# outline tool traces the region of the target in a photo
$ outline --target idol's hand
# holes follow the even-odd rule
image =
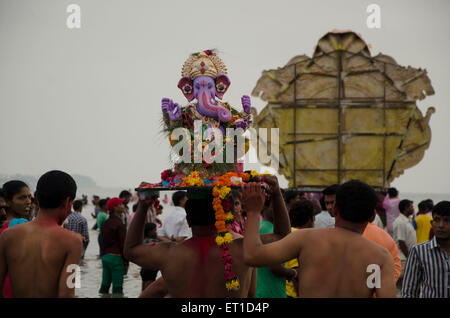
[[[242,105],[245,113],[250,114],[251,110],[251,101],[249,96],[245,95],[243,95],[241,99]]]

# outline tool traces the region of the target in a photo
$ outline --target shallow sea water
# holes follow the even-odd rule
[[[80,278],[81,284],[81,288],[77,288],[75,292],[76,297],[81,298],[97,298],[110,297],[113,295],[110,294],[106,296],[100,295],[98,292],[100,288],[102,276],[102,263],[99,257],[99,250],[97,238],[98,236],[98,230],[91,230],[96,221],[91,215],[95,209],[92,205],[88,205],[83,208],[82,215],[87,219],[89,228],[89,236],[90,242],[87,248],[84,259],[80,265],[81,273]],[[124,279],[123,290],[124,294],[123,297],[132,298],[137,298],[141,292],[142,281],[140,275],[140,267],[130,262],[128,272]],[[130,202],[129,207],[133,206]],[[160,271],[157,276],[160,277]],[[111,285],[110,291],[111,293],[112,287]]]

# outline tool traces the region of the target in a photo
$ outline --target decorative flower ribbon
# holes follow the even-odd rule
[[[218,233],[216,237],[216,243],[222,250],[222,256],[225,267],[224,277],[225,275],[225,283],[227,290],[239,290],[239,278],[233,273],[231,265],[233,261],[231,255],[228,251],[229,249],[229,245],[232,241],[232,236],[228,231],[228,224],[232,223],[234,219],[231,209],[230,196],[231,188],[225,185],[216,185],[213,189],[213,206],[215,213],[216,222],[215,225]]]

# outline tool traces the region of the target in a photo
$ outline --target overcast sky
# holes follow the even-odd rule
[[[240,95],[249,94],[263,70],[284,66],[294,55],[303,54],[311,56],[319,38],[332,29],[350,29],[361,34],[364,40],[372,46],[372,56],[381,52],[393,57],[400,65],[426,68],[436,93],[418,104],[424,114],[428,106],[434,106],[438,112],[431,118],[432,142],[422,161],[395,181],[393,185],[405,192],[450,193],[450,134],[450,68],[449,61],[450,1],[333,1],[289,1],[285,0],[269,1],[217,1],[53,0],[0,0],[0,174],[26,174],[39,175],[52,169],[90,176],[102,187],[134,187],[144,180],[151,182],[159,181],[161,171],[172,166],[168,163],[169,143],[161,134],[161,97],[169,97],[184,104],[185,99],[177,87],[182,65],[190,53],[216,47],[228,68],[231,85],[224,99],[240,110]],[[71,2],[81,6],[81,29],[68,29],[66,8]],[[381,8],[381,29],[368,29],[366,6],[376,2]],[[252,103],[259,111],[266,105],[261,100],[252,98]]]

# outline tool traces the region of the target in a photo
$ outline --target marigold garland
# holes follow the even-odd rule
[[[222,256],[225,267],[225,283],[227,290],[238,290],[240,286],[238,277],[233,272],[231,266],[233,261],[231,255],[228,253],[229,245],[232,241],[232,236],[228,231],[228,225],[233,223],[234,217],[231,211],[232,205],[229,198],[231,190],[230,186],[235,185],[239,185],[243,182],[247,182],[251,179],[261,174],[253,170],[249,173],[239,172],[229,172],[219,177],[211,184],[214,186],[213,191],[213,206],[215,213],[216,221],[215,225],[218,233],[216,237],[216,243],[223,251]]]
[[[202,178],[200,176],[198,171],[193,171],[193,172],[183,179],[183,180],[180,185],[183,186],[204,186],[204,182]]]
[[[193,171],[178,184],[178,186],[188,186],[192,187],[199,186],[205,186],[205,181],[209,186],[213,186],[212,195],[213,193],[213,208],[215,212],[217,235],[215,241],[218,246],[222,249],[222,256],[225,267],[224,277],[225,275],[225,285],[228,290],[238,290],[240,286],[238,277],[233,273],[231,265],[233,262],[229,249],[229,245],[233,239],[231,233],[228,232],[228,226],[233,223],[234,217],[231,211],[232,207],[231,196],[231,186],[238,186],[243,182],[248,182],[252,179],[260,174],[254,170],[248,172],[229,172],[218,177],[211,177],[208,179],[203,180],[198,171]],[[174,172],[170,170],[165,170],[161,176],[163,181],[169,181],[172,187],[173,183]]]
[[[223,178],[221,177],[215,182],[213,190],[213,207],[215,211],[216,222],[215,224],[218,233],[216,237],[216,243],[222,250],[222,256],[225,267],[225,283],[227,290],[235,290],[239,289],[239,281],[237,277],[233,272],[231,267],[232,261],[231,255],[228,253],[229,245],[232,241],[232,236],[228,231],[227,225],[233,222],[234,217],[230,210],[231,210],[231,204],[224,204],[227,209],[225,212],[223,201],[230,195],[231,189],[227,184],[229,183],[229,178]]]

